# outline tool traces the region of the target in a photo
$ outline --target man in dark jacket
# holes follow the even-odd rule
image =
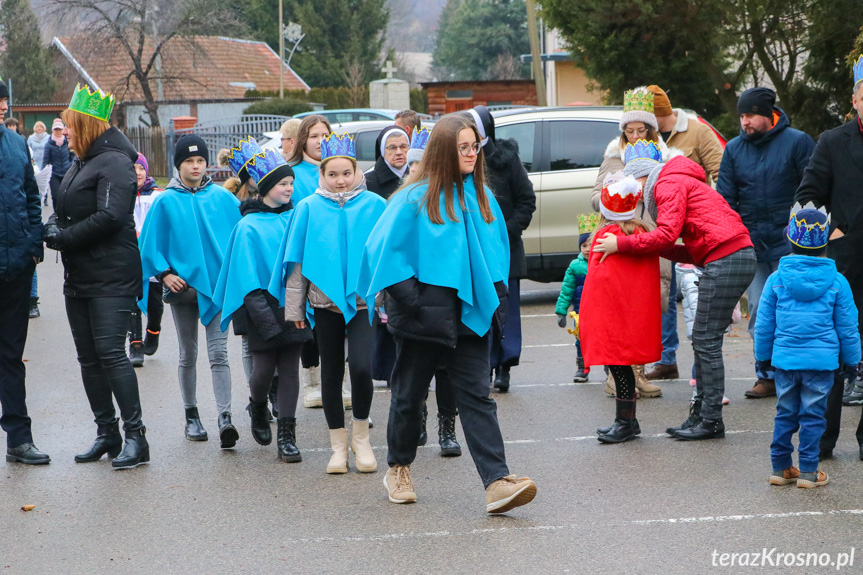
[[[784,232],[797,188],[801,180],[815,144],[811,136],[790,127],[787,115],[775,105],[776,93],[769,88],[755,87],[742,93],[738,102],[741,127],[740,135],[728,142],[719,171],[717,190],[740,216],[749,231],[757,256],[756,274],[747,292],[750,316],[749,331],[754,340],[754,334],[758,304],[767,278],[778,269],[780,258],[791,253]],[[757,380],[753,388],[745,392],[747,398],[761,398],[776,395],[772,368],[755,360]]]
[[[5,217],[0,219],[0,324],[0,425],[7,435],[7,461],[29,464],[45,464],[50,462],[49,456],[37,449],[33,443],[31,424],[26,405],[25,378],[26,374],[23,355],[28,329],[29,298],[32,279],[36,264],[43,256],[41,236],[42,227],[39,191],[35,180],[30,153],[25,139],[0,124],[0,201]],[[8,110],[8,87],[0,80],[0,119]]]
[[[863,238],[863,203],[860,199],[860,190],[863,179],[863,117],[863,56],[854,67],[854,86],[852,102],[858,116],[855,120],[821,134],[794,200],[803,204],[811,201],[820,206],[826,206],[831,214],[831,231],[827,255],[835,261],[837,270],[848,279],[859,315],[859,325],[863,326]],[[839,435],[843,392],[841,370],[828,397],[826,417],[827,427],[820,442],[820,458],[825,459],[831,457]],[[853,384],[846,401],[855,404],[863,404],[863,384],[852,365],[845,370]],[[863,460],[863,413],[856,431],[860,459]]]
[[[536,207],[536,198],[532,184],[520,159],[516,140],[496,140],[494,120],[485,106],[478,106],[469,111],[480,133],[487,169],[487,184],[492,191],[503,213],[508,233],[510,248],[510,262],[506,316],[508,320],[505,324],[501,340],[492,337],[491,365],[495,372],[493,386],[505,393],[510,386],[510,368],[519,364],[522,344],[520,314],[520,279],[526,277],[526,261],[522,235],[529,225]]]

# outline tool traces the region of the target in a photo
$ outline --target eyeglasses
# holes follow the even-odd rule
[[[479,152],[482,146],[478,143],[472,144],[462,144],[458,146],[458,150],[460,155],[466,157],[471,155],[471,151],[476,156]]]
[[[385,151],[388,152],[393,152],[397,151],[406,152],[409,150],[409,146],[406,144],[405,144],[397,146],[393,145],[389,145],[385,147]]]
[[[624,130],[624,134],[629,137],[636,136],[645,136],[648,132],[647,128],[641,128],[639,129],[628,129]]]

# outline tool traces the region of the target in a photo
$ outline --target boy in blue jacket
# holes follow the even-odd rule
[[[811,203],[803,207],[797,204],[792,208],[787,234],[793,253],[780,259],[779,270],[769,277],[762,293],[755,331],[755,354],[757,360],[771,362],[776,371],[777,409],[771,446],[772,473],[769,479],[770,485],[785,485],[793,483],[802,488],[811,488],[828,484],[828,475],[819,468],[819,441],[826,427],[825,413],[828,394],[834,382],[834,371],[842,365],[855,365],[861,360],[861,343],[857,323],[858,314],[848,282],[837,270],[834,261],[826,258],[830,219],[824,208],[816,209]],[[792,466],[792,436],[799,426],[798,469]]]

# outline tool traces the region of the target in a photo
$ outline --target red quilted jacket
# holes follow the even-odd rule
[[[658,253],[664,257],[678,262],[695,264],[701,267],[744,248],[753,246],[747,229],[743,224],[740,217],[716,191],[705,183],[705,171],[697,164],[681,155],[670,160],[662,169],[654,189],[654,195],[657,208],[657,228],[652,232],[618,238],[618,250],[622,253]],[[684,245],[675,245],[678,238],[682,238]]]

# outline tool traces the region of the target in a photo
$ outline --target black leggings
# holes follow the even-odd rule
[[[250,398],[258,404],[267,402],[271,386],[274,384],[273,375],[278,367],[277,402],[279,417],[295,418],[299,392],[299,360],[302,344],[297,344],[264,351],[251,352],[252,364],[252,370],[249,378]]]
[[[147,306],[147,330],[158,334],[161,330],[161,322],[164,310],[164,305],[161,298],[162,294],[162,284],[150,282],[149,288]],[[143,327],[140,307],[136,306],[132,312],[130,321],[129,336],[130,343],[141,342],[143,339]]]
[[[347,332],[349,355],[348,361],[352,388],[352,411],[355,419],[363,420],[368,419],[373,395],[373,385],[371,375],[371,363],[374,346],[374,334],[365,311],[359,311],[346,327],[343,314],[323,309],[315,309],[315,328],[321,361],[321,387],[323,408],[329,429],[345,428],[344,407],[341,393],[345,367],[345,332]]]
[[[631,366],[626,365],[624,366],[607,366],[611,373],[615,381],[617,393],[616,396],[618,399],[631,400],[635,398],[635,375]]]
[[[317,340],[317,333],[315,329],[312,330],[313,335],[312,339],[303,344],[301,356],[302,366],[304,368],[318,367],[320,364],[320,355]]]

